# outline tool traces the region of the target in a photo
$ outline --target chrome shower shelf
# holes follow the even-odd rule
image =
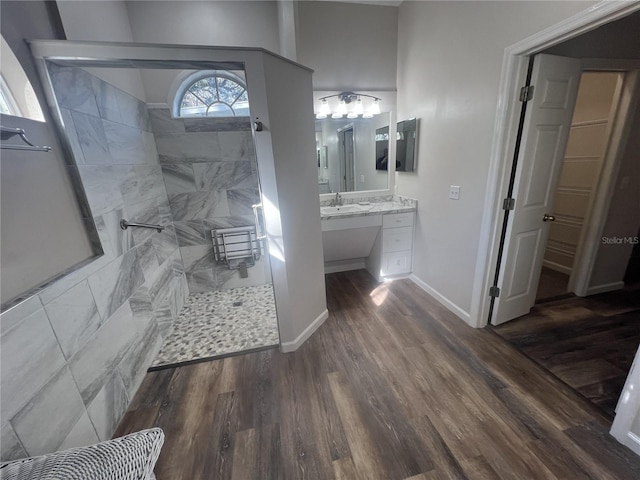
[[[214,250],[214,255],[215,261],[219,264],[226,264],[229,269],[241,269],[243,263],[246,268],[252,266],[259,260],[262,254],[262,241],[256,237],[256,230],[254,226],[243,226],[239,227],[211,230]]]

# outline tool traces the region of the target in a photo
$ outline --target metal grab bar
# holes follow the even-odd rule
[[[1,144],[0,149],[20,150],[35,151],[48,152],[53,148],[49,146],[36,146],[27,138],[24,130],[20,128],[16,128],[0,126],[0,140],[6,140],[14,136],[18,135],[26,145]]]
[[[165,227],[161,225],[150,224],[138,223],[129,222],[125,219],[121,219],[120,222],[120,226],[122,230],[126,230],[129,227],[134,227],[149,228],[157,230],[157,232],[161,232],[163,231]]]

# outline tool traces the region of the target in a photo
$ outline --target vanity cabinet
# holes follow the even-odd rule
[[[382,215],[382,227],[375,241],[370,255],[366,261],[367,270],[376,278],[380,280],[390,276],[405,275],[411,272],[414,226],[414,212],[408,212]]]

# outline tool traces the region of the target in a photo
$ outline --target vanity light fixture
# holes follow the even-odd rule
[[[351,92],[342,92],[340,93],[320,98],[320,106],[316,114],[316,119],[323,119],[330,115],[333,119],[346,117],[352,119],[361,116],[364,118],[370,118],[380,113],[380,98],[370,95]],[[336,96],[339,100],[339,104],[331,114],[331,109],[327,100]],[[365,109],[362,98],[372,99],[370,105]],[[353,103],[351,110],[348,107]]]

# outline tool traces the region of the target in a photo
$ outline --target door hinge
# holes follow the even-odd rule
[[[508,210],[514,210],[515,206],[515,199],[513,198],[508,197],[503,200],[503,210],[507,211]]]
[[[500,293],[500,288],[496,286],[492,286],[489,290],[489,296],[494,298],[499,297]]]
[[[534,86],[532,85],[526,85],[528,86],[523,86],[520,91],[519,101],[524,102],[530,101],[533,97],[534,90]]]

